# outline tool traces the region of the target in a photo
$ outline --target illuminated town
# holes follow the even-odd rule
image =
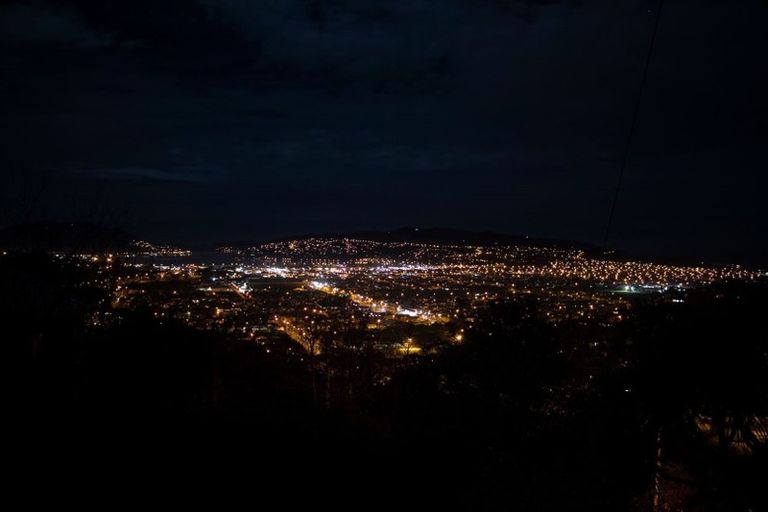
[[[686,472],[708,465],[695,457],[718,452],[737,468],[761,461],[768,446],[768,411],[763,407],[766,356],[759,333],[768,276],[764,270],[738,265],[677,265],[627,258],[592,247],[554,241],[508,242],[506,235],[494,235],[484,243],[447,238],[445,242],[403,241],[397,237],[436,236],[412,231],[361,236],[330,235],[196,250],[135,240],[106,251],[81,252],[61,246],[44,254],[11,245],[2,249],[0,267],[6,287],[4,313],[14,339],[27,340],[33,363],[44,369],[43,396],[55,396],[62,381],[75,391],[57,401],[123,422],[125,404],[135,404],[140,423],[164,416],[178,437],[178,422],[207,431],[212,417],[226,433],[246,421],[246,434],[234,436],[236,449],[263,454],[259,438],[284,439],[287,446],[304,447],[292,439],[306,435],[321,448],[324,437],[313,430],[318,423],[349,437],[361,431],[369,450],[387,446],[394,437],[398,451],[387,457],[387,467],[399,467],[399,458],[426,450],[438,461],[442,443],[453,440],[450,427],[419,426],[415,434],[400,430],[415,422],[431,421],[434,408],[445,402],[444,421],[460,425],[463,445],[454,448],[468,461],[480,454],[474,445],[496,421],[501,426],[487,446],[502,446],[509,441],[537,447],[524,457],[549,469],[563,457],[574,457],[575,471],[580,472],[582,438],[590,439],[613,466],[645,467],[628,499],[641,503],[689,503],[693,492],[708,485],[705,477],[694,480]],[[430,462],[408,473],[447,480],[457,470],[470,483],[473,471]],[[552,435],[566,437],[564,452],[542,455]],[[626,459],[612,447],[621,441],[639,453]],[[524,420],[527,432],[517,441],[507,435]],[[589,483],[599,500],[608,492],[602,484]],[[503,416],[476,424],[472,414]],[[677,443],[695,443],[679,453],[671,451]],[[333,451],[352,454],[357,448],[347,444]],[[375,472],[378,458],[362,458]],[[39,385],[27,389],[34,404]],[[666,420],[667,407],[679,411]],[[47,319],[38,325],[41,306]]]
[[[165,256],[181,256],[172,262],[136,261],[135,255],[125,255],[121,275],[113,282],[113,305],[118,308],[151,307],[158,318],[174,318],[201,330],[219,330],[266,345],[279,344],[286,336],[297,345],[286,349],[319,354],[353,337],[393,357],[434,353],[444,346],[462,343],[466,332],[475,328],[477,312],[489,303],[502,300],[535,301],[540,319],[553,324],[568,323],[576,326],[609,328],[622,322],[639,299],[683,304],[688,290],[723,282],[748,282],[764,280],[765,273],[736,266],[676,266],[645,262],[612,260],[588,256],[583,250],[524,246],[472,246],[373,241],[343,238],[313,238],[252,246],[241,250],[224,246],[217,251],[232,260],[224,263],[186,263],[189,253],[176,249],[166,251]]]

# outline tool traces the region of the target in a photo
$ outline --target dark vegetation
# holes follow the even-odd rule
[[[668,503],[685,498],[689,510],[766,510],[766,449],[753,433],[754,419],[768,416],[768,324],[764,322],[765,286],[732,286],[690,293],[685,304],[640,303],[625,326],[595,340],[576,339],[573,331],[538,321],[535,302],[491,305],[465,344],[402,365],[385,384],[377,382],[372,368],[368,387],[353,400],[318,400],[305,364],[266,352],[259,346],[157,320],[150,310],[112,313],[103,291],[87,286],[89,270],[31,253],[0,257],[0,318],[3,328],[4,370],[10,381],[6,411],[8,459],[17,489],[55,495],[62,488],[79,497],[107,495],[107,503],[122,503],[131,498],[158,505],[163,497],[174,502],[243,498],[266,508],[290,508],[300,503],[346,509],[411,508],[482,510],[651,510],[654,482],[663,480]],[[708,440],[695,425],[698,417],[712,418],[713,438]],[[358,366],[376,365],[376,359],[362,350]],[[664,466],[659,470],[657,450],[662,449]],[[342,370],[353,363],[336,361]]]

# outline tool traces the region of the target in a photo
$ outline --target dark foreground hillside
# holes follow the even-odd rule
[[[386,381],[371,382],[351,399],[319,399],[310,369],[300,360],[268,354],[260,346],[156,319],[152,311],[112,311],[105,293],[89,285],[89,269],[35,254],[11,255],[0,258],[0,304],[5,373],[9,378],[6,412],[9,483],[29,501],[46,498],[113,505],[134,502],[150,506],[237,502],[261,508],[331,505],[336,509],[565,510],[764,510],[768,507],[766,435],[768,408],[768,327],[762,319],[766,304],[766,288],[732,286],[693,293],[684,305],[642,304],[622,328],[592,343],[581,338],[589,333],[536,321],[535,302],[495,304],[482,313],[477,330],[465,344],[400,366]],[[377,374],[377,359],[359,360]]]

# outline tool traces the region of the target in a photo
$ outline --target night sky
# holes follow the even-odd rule
[[[0,114],[2,223],[33,217],[65,219],[106,216],[145,238],[185,243],[267,238],[314,232],[432,226],[487,230],[597,242],[602,241],[654,21],[657,0],[260,0],[50,0],[0,3]],[[620,193],[610,245],[643,254],[768,263],[768,209],[765,204],[768,163],[768,5],[765,0],[666,0],[624,183]]]

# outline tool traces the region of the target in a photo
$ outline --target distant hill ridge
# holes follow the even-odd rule
[[[456,245],[499,245],[547,247],[567,249],[580,249],[592,254],[603,252],[601,247],[590,244],[546,238],[541,238],[507,234],[490,231],[471,231],[449,228],[415,228],[405,227],[390,231],[377,231],[373,230],[350,232],[326,233],[313,233],[304,235],[261,241],[245,241],[231,242],[225,245],[240,248],[258,245],[265,243],[315,238],[336,239],[346,238],[384,242],[399,242]]]

